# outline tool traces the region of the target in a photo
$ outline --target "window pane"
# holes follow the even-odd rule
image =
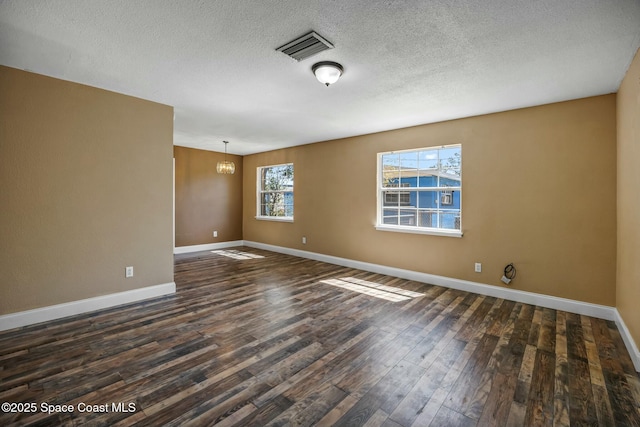
[[[417,184],[418,156],[417,152],[406,152],[400,154],[400,166],[399,170],[400,176],[400,187],[416,187]]]
[[[435,210],[418,210],[418,227],[428,227],[433,228],[437,227],[437,223],[436,212]]]
[[[420,170],[436,170],[438,166],[438,150],[433,149],[431,150],[427,150],[419,151],[418,154],[419,161],[418,166]]]
[[[436,169],[431,171],[420,171],[420,175],[418,185],[420,187],[434,187],[438,186],[438,178]]]
[[[416,191],[405,191],[400,193],[400,206],[406,206],[417,207],[417,202],[418,192]]]
[[[383,224],[396,225],[398,225],[398,216],[399,212],[398,209],[389,209],[385,208],[383,211]]]
[[[386,207],[395,206],[399,206],[399,192],[395,191],[384,191],[383,194],[383,206]]]
[[[399,168],[400,164],[399,155],[395,154],[388,154],[382,156],[382,186],[386,188],[393,187],[398,187],[400,180]]]
[[[283,216],[290,217],[294,216],[293,215],[293,193],[291,192],[285,192],[287,193],[282,193],[283,195]]]
[[[273,170],[273,168],[264,168],[263,171],[263,184],[262,188],[264,191],[279,190],[278,176]]]
[[[289,165],[283,165],[264,168],[262,169],[263,173],[262,180],[262,187],[264,191],[268,191],[288,189],[293,189],[293,165]]]
[[[418,186],[418,172],[415,168],[414,170],[400,170],[400,187],[405,188],[414,188]]]
[[[444,176],[440,178],[440,186],[443,187],[459,187],[460,185],[460,177],[458,176],[450,176],[452,177],[446,176]]]
[[[439,216],[440,228],[449,229],[460,229],[460,211],[458,210],[449,211],[448,209],[444,211],[440,211]]]
[[[446,176],[450,176],[454,178],[460,177],[461,163],[461,150],[459,146],[457,147],[449,147],[441,149],[439,154],[440,156],[440,163],[439,168],[441,175]]]
[[[408,226],[416,226],[417,224],[416,217],[417,211],[414,209],[409,210],[405,209],[401,209],[399,212],[399,225]]]
[[[261,215],[266,216],[284,216],[283,202],[284,200],[283,193],[263,193],[261,201]]]
[[[404,152],[399,154],[400,168],[402,170],[414,170],[418,168],[418,152]]]
[[[438,196],[438,191],[420,191],[418,197],[418,203],[417,207],[422,209],[425,208],[437,208],[438,206],[437,200]]]

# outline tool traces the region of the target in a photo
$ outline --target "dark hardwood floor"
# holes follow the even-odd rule
[[[0,333],[0,402],[15,402],[0,413],[0,425],[163,425],[272,426],[298,425],[375,426],[614,426],[640,426],[640,382],[614,322],[424,284],[249,248],[216,253],[206,252],[176,256],[175,267],[176,295]]]

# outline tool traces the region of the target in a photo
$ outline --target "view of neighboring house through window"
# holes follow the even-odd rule
[[[287,164],[259,167],[257,170],[257,218],[289,221],[293,221],[294,211],[294,201],[293,197],[294,183],[294,168],[292,163]]]
[[[387,230],[426,232],[434,231],[449,234],[460,235],[461,225],[461,190],[462,186],[461,173],[462,160],[460,144],[383,153],[378,153],[378,213],[377,228]]]

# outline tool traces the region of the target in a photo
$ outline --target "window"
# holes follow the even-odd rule
[[[294,209],[293,197],[294,177],[294,168],[292,163],[287,164],[262,167],[257,168],[257,218],[287,221],[293,221]]]
[[[461,173],[462,160],[461,155],[461,144],[382,153],[378,153],[378,215],[376,228],[380,230],[438,234],[461,236],[461,190],[462,186]]]
[[[384,194],[385,200],[385,204],[406,206],[410,205],[410,192],[403,191],[405,192],[387,192]],[[407,187],[410,185],[407,183],[402,183],[400,187]]]

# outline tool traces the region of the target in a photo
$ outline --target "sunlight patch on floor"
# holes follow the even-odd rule
[[[242,260],[255,259],[264,258],[264,256],[259,255],[241,251],[237,250],[214,250],[210,252],[212,253],[224,256],[235,259]]]
[[[403,301],[423,296],[424,294],[403,289],[384,285],[360,279],[349,277],[344,278],[330,279],[319,281],[322,283],[350,290],[394,302]]]

